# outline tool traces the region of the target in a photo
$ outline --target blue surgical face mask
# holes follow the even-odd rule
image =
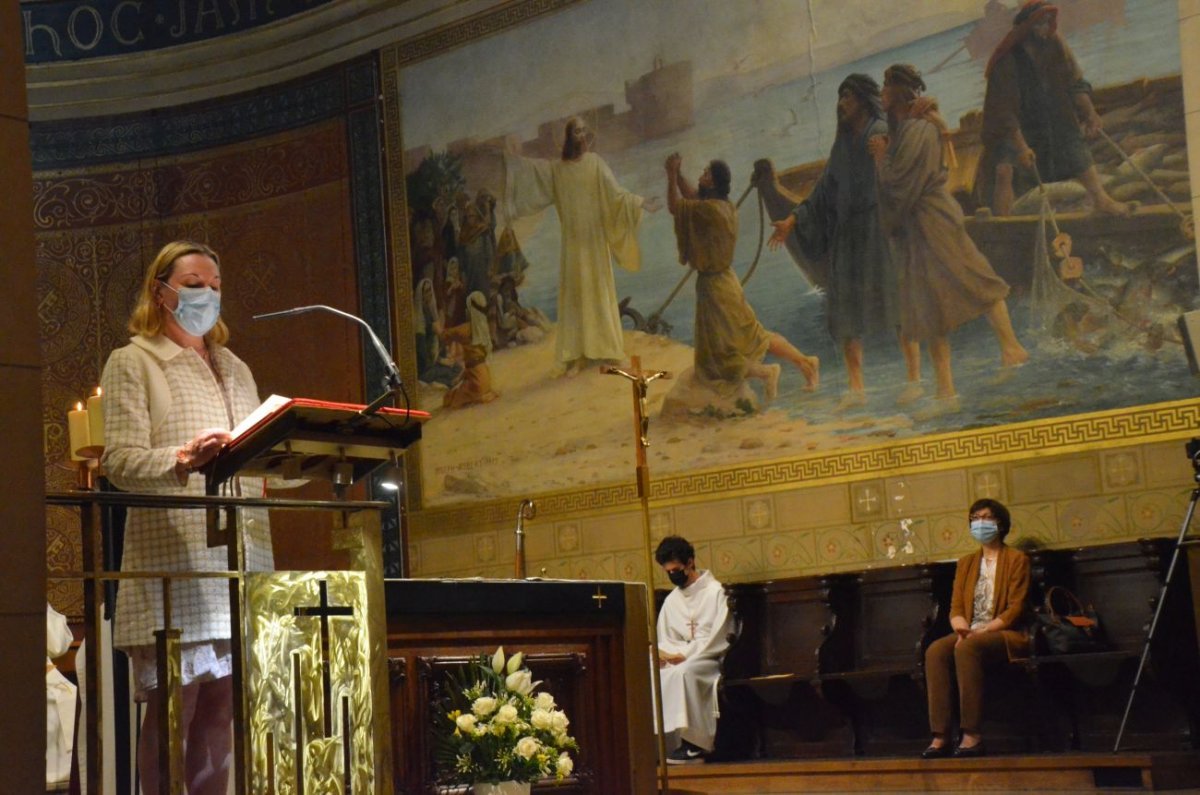
[[[208,287],[185,287],[175,288],[163,281],[163,285],[177,294],[179,299],[177,307],[172,313],[181,328],[196,337],[202,337],[215,326],[220,316],[220,293]]]
[[[999,534],[998,524],[995,520],[987,519],[979,519],[970,521],[970,533],[975,540],[982,544],[986,544],[995,540]]]

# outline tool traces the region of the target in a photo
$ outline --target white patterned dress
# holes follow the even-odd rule
[[[256,386],[248,367],[225,347],[212,346],[210,355],[221,378],[217,378],[197,352],[177,345],[165,337],[137,337],[110,355],[102,376],[105,440],[103,467],[113,484],[125,491],[178,495],[204,493],[204,477],[191,474],[182,485],[175,472],[177,451],[201,430],[211,428],[231,429],[260,404]],[[198,571],[227,569],[227,548],[207,546],[205,514],[202,509],[129,508],[127,518],[121,571]],[[171,604],[173,626],[182,629],[184,684],[215,679],[231,672],[229,591],[226,579],[174,580]],[[113,645],[128,652],[134,662],[140,696],[155,686],[153,632],[163,625],[160,581],[126,580],[119,585]],[[274,568],[266,511],[242,511],[247,569],[260,571]],[[234,479],[234,490],[245,496],[262,496],[261,479]]]
[[[985,555],[981,555],[979,576],[973,597],[973,609],[970,630],[977,630],[988,624],[994,616],[995,588],[995,581],[997,561],[996,557],[990,560]]]

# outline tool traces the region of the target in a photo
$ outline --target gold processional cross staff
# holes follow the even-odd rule
[[[651,543],[651,533],[649,507],[649,471],[645,449],[649,446],[649,417],[647,411],[648,385],[657,379],[671,379],[670,373],[663,371],[643,371],[639,356],[632,356],[630,371],[610,366],[601,367],[601,372],[620,376],[630,381],[633,388],[633,395],[637,490],[642,510],[643,540],[647,575],[647,620],[652,666],[652,681],[657,722],[658,762],[660,793],[669,793],[668,775],[663,714],[662,692],[658,666],[659,652],[657,640],[653,583],[654,561]]]

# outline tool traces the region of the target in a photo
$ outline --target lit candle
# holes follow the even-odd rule
[[[89,445],[88,411],[84,410],[82,402],[77,402],[74,409],[68,412],[69,449],[71,461],[83,461],[86,457],[78,455],[77,451]]]
[[[87,418],[89,437],[89,445],[95,447],[103,447],[105,443],[104,434],[104,418],[101,400],[102,387],[96,386],[96,393],[87,399]]]

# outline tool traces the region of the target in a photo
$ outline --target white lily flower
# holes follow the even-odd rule
[[[523,696],[527,695],[533,691],[535,684],[531,678],[531,673],[526,669],[522,669],[510,674],[506,677],[505,684],[508,690],[519,694]]]

